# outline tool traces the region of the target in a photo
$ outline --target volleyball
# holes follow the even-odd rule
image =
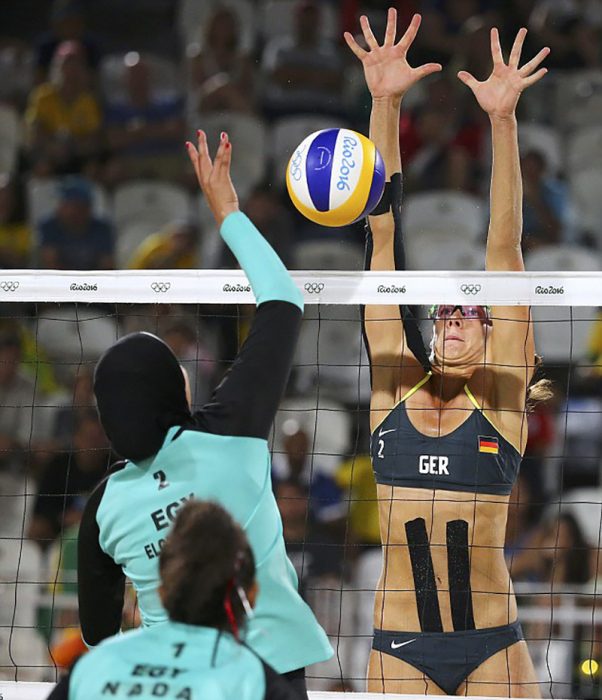
[[[315,132],[306,137],[294,151],[287,166],[286,179],[288,193],[295,207],[309,220],[327,227],[338,227],[350,224],[369,214],[377,205],[383,193],[385,181],[385,169],[383,159],[372,141],[360,133],[344,128],[333,128]]]

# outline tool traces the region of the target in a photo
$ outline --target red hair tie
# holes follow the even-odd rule
[[[234,585],[234,576],[229,581],[227,585],[224,600],[224,608],[233,634],[236,640],[239,641],[239,631],[233,609],[231,596]]]

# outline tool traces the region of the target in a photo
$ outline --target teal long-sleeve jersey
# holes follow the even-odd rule
[[[232,697],[241,700],[295,700],[296,696],[291,686],[247,647],[236,642],[231,635],[211,628],[193,626],[170,621],[147,629],[139,630],[106,640],[98,647],[80,659],[69,674],[54,688],[48,700],[89,700],[97,698],[122,698],[135,697],[141,700],[149,700],[159,697],[169,700],[227,700]]]
[[[90,647],[120,630],[125,576],[131,580],[137,592],[143,624],[148,626],[164,622],[167,618],[158,598],[158,557],[169,527],[181,505],[191,498],[216,501],[226,508],[246,532],[255,557],[259,590],[254,618],[248,623],[247,640],[250,647],[281,674],[330,658],[333,650],[312,612],[297,592],[297,578],[286,554],[279,511],[272,492],[268,435],[289,374],[302,314],[301,297],[281,262],[244,215],[229,215],[221,231],[247,273],[259,304],[249,335],[231,367],[207,405],[191,415],[186,404],[182,372],[172,352],[156,337],[143,333],[126,336],[106,352],[96,368],[95,389],[101,420],[116,451],[128,459],[114,467],[88,500],[80,527],[78,549],[78,587],[80,618],[84,640]]]

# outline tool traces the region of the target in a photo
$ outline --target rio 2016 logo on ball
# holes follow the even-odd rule
[[[316,132],[305,138],[292,155],[287,168],[286,177],[287,188],[293,204],[308,219],[318,224],[331,227],[345,226],[367,215],[376,207],[383,193],[385,180],[385,170],[382,158],[372,141],[363,135],[348,129],[336,128]]]

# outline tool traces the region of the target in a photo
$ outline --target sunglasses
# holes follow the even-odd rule
[[[456,310],[459,310],[463,318],[471,320],[480,320],[481,322],[491,326],[492,324],[490,307],[477,305],[472,306],[450,305],[432,305],[429,310],[429,318],[432,320],[446,320],[452,317]]]

